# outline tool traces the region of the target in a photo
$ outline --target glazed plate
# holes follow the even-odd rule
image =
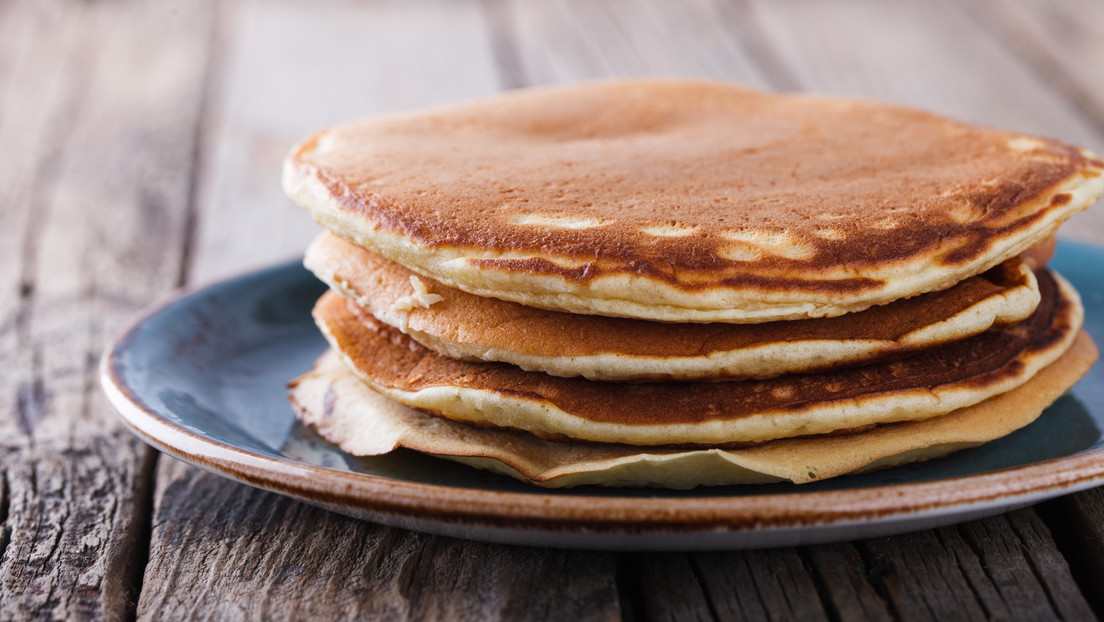
[[[101,368],[103,388],[125,423],[146,442],[175,457],[225,477],[290,496],[342,513],[389,525],[456,537],[541,546],[622,550],[689,550],[786,546],[882,536],[944,525],[1003,512],[1104,483],[1104,365],[1097,363],[1071,393],[1054,404],[1035,423],[1003,439],[938,460],[802,485],[733,486],[677,491],[589,487],[547,491],[451,462],[402,450],[380,457],[355,459],[298,424],[287,402],[286,382],[307,370],[326,346],[308,312],[325,287],[297,263],[278,266],[179,295],[144,315],[105,352]],[[1086,328],[1104,345],[1104,249],[1063,242],[1051,263],[1081,291],[1087,311]]]

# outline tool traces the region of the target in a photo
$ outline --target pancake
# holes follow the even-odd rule
[[[355,301],[378,320],[396,328],[437,353],[459,360],[499,361],[558,376],[614,381],[767,378],[790,372],[807,372],[889,357],[978,334],[993,326],[1018,322],[1030,316],[1039,301],[1038,287],[1026,260],[1017,257],[953,287],[844,316],[753,325],[719,324],[672,324],[632,319],[573,314],[532,308],[511,302],[475,296],[413,273],[401,266],[325,232],[314,240],[306,252],[304,264],[335,291]],[[420,295],[412,284],[412,277],[425,291]],[[1045,256],[1030,258],[1045,263]]]
[[[1032,317],[1014,325],[993,329],[968,339],[921,351],[906,359],[856,368],[804,375],[791,374],[772,379],[720,382],[613,383],[550,376],[499,363],[457,361],[441,356],[365,312],[360,306],[330,291],[321,298],[314,311],[316,321],[329,342],[361,380],[391,399],[450,419],[487,426],[520,429],[548,439],[574,439],[642,445],[710,445],[756,442],[856,428],[872,424],[924,419],[966,407],[1019,386],[1066,350],[1082,324],[1083,310],[1075,289],[1046,270],[1036,273],[1042,300]]]
[[[767,94],[725,84],[680,81],[638,80],[521,91],[484,101],[345,124],[320,132],[295,148],[284,162],[284,190],[326,227],[346,239],[428,277],[472,294],[562,311],[667,321],[752,323],[840,315],[917,294],[943,289],[1004,262],[1049,237],[1065,219],[1094,202],[1104,188],[1104,161],[1088,151],[1053,140],[983,128],[892,105],[806,96]]]
[[[846,474],[930,459],[1000,438],[1031,423],[1090,368],[1097,354],[1091,339],[1082,331],[1069,351],[1018,388],[948,414],[926,420],[881,426],[860,434],[799,438],[772,442],[750,449],[654,450],[615,445],[550,442],[522,432],[480,428],[429,415],[401,405],[374,392],[346,368],[331,350],[321,358],[313,370],[292,383],[291,398],[299,419],[317,429],[320,435],[354,456],[379,456],[401,447],[462,462],[546,487],[589,485],[688,488],[700,485],[750,484],[786,480],[800,484]]]

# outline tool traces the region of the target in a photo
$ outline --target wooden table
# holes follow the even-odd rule
[[[905,536],[795,549],[695,554],[625,554],[535,549],[459,541],[358,522],[215,477],[159,455],[125,431],[99,393],[95,362],[106,341],[139,309],[177,287],[207,281],[297,255],[317,229],[279,190],[282,154],[306,132],[350,117],[464,99],[515,87],[636,74],[708,76],[776,89],[831,92],[905,102],[974,121],[1060,137],[1104,150],[1104,1],[928,1],[627,0],[292,2],[6,0],[0,3],[0,372],[0,618],[385,618],[724,619],[1090,619],[1104,615],[1104,491],[1094,490],[995,518]],[[1104,208],[1098,207],[1062,230],[1069,237],[1104,243]]]

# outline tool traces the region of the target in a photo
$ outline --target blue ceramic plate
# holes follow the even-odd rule
[[[352,458],[298,424],[287,402],[285,383],[308,369],[326,346],[308,312],[325,287],[298,264],[286,264],[230,280],[175,297],[142,317],[109,348],[102,361],[102,381],[107,395],[127,425],[148,443],[178,458],[230,478],[376,522],[445,535],[512,543],[580,548],[674,550],[781,546],[879,536],[942,525],[997,513],[1104,483],[1104,367],[1099,362],[1071,392],[1053,405],[1032,425],[1000,440],[938,460],[810,484],[700,488],[686,492],[588,487],[557,491],[539,489],[458,464],[402,450],[377,458]],[[1104,249],[1062,242],[1052,264],[1080,290],[1087,310],[1086,329],[1104,344]]]

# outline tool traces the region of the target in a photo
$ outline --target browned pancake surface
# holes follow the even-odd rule
[[[410,392],[437,386],[461,387],[548,403],[585,420],[637,426],[655,424],[692,423],[714,420],[731,420],[769,411],[800,412],[811,405],[907,392],[919,388],[986,388],[1022,372],[1024,357],[1072,336],[1078,316],[1076,305],[1062,296],[1053,277],[1044,269],[1036,274],[1043,299],[1032,317],[1017,324],[988,331],[972,338],[926,350],[900,361],[810,375],[789,375],[769,380],[721,382],[685,382],[625,384],[556,377],[522,370],[507,364],[456,361],[438,355],[389,326],[380,323],[358,305],[331,292],[324,295],[315,308],[315,315],[337,349],[352,362],[357,371],[378,385]]]
[[[866,269],[933,255],[944,265],[973,264],[990,256],[997,241],[1016,237],[1074,199],[1070,193],[1049,194],[1069,181],[1100,174],[1104,162],[1070,145],[959,123],[921,112],[883,104],[767,94],[728,85],[686,82],[636,81],[531,91],[436,111],[386,117],[336,127],[301,145],[288,159],[291,175],[317,178],[341,205],[373,228],[399,235],[422,247],[483,249],[489,254],[469,261],[473,267],[529,274],[550,274],[576,283],[614,274],[642,275],[687,291],[720,287],[842,293],[881,289],[882,281],[862,275]],[[545,226],[560,217],[591,222],[593,226]],[[500,251],[519,251],[501,259],[493,255]],[[745,245],[744,233],[754,236],[755,244]]]

